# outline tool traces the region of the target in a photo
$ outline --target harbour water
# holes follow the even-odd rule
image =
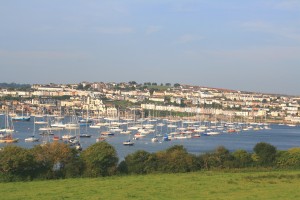
[[[251,152],[256,143],[261,142],[266,142],[276,146],[278,150],[286,150],[290,148],[300,146],[300,127],[296,126],[292,127],[284,125],[280,125],[272,124],[269,126],[271,129],[250,130],[244,131],[241,130],[233,133],[223,132],[217,135],[205,136],[202,132],[201,137],[199,137],[184,139],[173,139],[170,141],[163,141],[160,137],[158,142],[152,142],[151,140],[155,134],[166,133],[173,131],[167,128],[167,122],[161,120],[154,122],[142,122],[153,124],[154,133],[148,134],[144,137],[134,141],[134,146],[124,146],[122,143],[130,138],[132,139],[136,131],[129,135],[117,133],[112,136],[106,137],[106,141],[110,144],[114,146],[118,154],[120,160],[123,160],[125,156],[138,150],[144,150],[150,152],[155,152],[166,149],[174,145],[182,145],[186,148],[188,152],[195,154],[200,154],[212,151],[219,146],[223,146],[231,151],[234,151],[238,149],[242,149]],[[39,128],[46,125],[35,124],[35,137],[40,138],[39,142],[25,142],[25,138],[29,137],[33,134],[34,128],[34,120],[32,119],[28,122],[14,122],[14,129],[13,138],[19,138],[19,142],[12,144],[21,146],[21,147],[30,148],[41,143],[46,138],[38,133],[40,133]],[[99,138],[101,132],[106,131],[108,127],[102,127],[97,129],[86,126],[80,126],[80,133],[86,133],[91,134],[91,138],[80,138],[80,143],[83,149],[95,143],[97,138]],[[54,131],[54,135],[61,135],[68,133],[68,130],[62,130],[58,131]],[[0,126],[4,127],[4,116],[0,116]],[[166,125],[162,127],[155,126],[163,121]],[[125,129],[129,125],[122,124],[120,128]],[[1,143],[0,148],[11,144]],[[50,142],[54,136],[47,136]],[[65,117],[64,122],[69,121]]]

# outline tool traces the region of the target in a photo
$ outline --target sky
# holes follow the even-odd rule
[[[177,83],[248,91],[300,95],[300,0],[253,0],[249,1],[233,0],[77,0],[2,0],[0,6],[0,82],[31,83],[78,83],[83,81],[94,82],[122,82],[135,81],[139,83],[149,82],[164,83]]]

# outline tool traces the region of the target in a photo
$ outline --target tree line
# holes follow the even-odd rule
[[[78,151],[64,143],[56,142],[43,145],[38,145],[30,149],[23,148],[18,146],[6,146],[0,152],[0,181],[4,182],[11,181],[23,181],[47,179],[54,179],[84,177],[100,177],[116,175],[137,174],[164,173],[180,173],[204,170],[221,169],[260,168],[277,168],[300,169],[300,148],[294,148],[284,151],[278,151],[273,145],[262,142],[255,144],[252,154],[242,149],[231,152],[223,146],[217,147],[214,151],[199,155],[190,154],[182,145],[175,145],[165,150],[152,153],[143,150],[139,150],[126,156],[124,160],[120,162],[114,147],[106,142],[101,142],[93,144],[81,152]]]

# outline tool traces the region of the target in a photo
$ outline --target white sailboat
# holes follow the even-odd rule
[[[31,136],[27,138],[25,138],[25,142],[38,142],[39,140],[40,139],[35,137],[36,126],[36,122],[35,124],[36,120],[35,118],[37,117],[34,117],[34,123],[32,124],[34,124],[33,128],[33,132]]]
[[[128,146],[133,146],[134,144],[134,143],[130,138],[130,133],[129,135],[129,139],[123,142],[123,145]]]

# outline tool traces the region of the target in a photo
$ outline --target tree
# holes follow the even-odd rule
[[[30,150],[26,149],[16,146],[7,146],[1,151],[0,152],[0,170],[1,178],[5,180],[3,181],[22,180],[32,180],[36,175],[36,170],[38,167],[33,155],[30,152]]]
[[[52,143],[48,143],[42,146],[40,145],[36,146],[31,150],[34,156],[40,167],[39,167],[41,178],[61,178],[79,176],[82,169],[82,165],[77,155],[77,150],[70,148],[67,144],[58,142],[54,142]]]
[[[297,148],[292,148],[286,151],[279,151],[276,158],[276,166],[280,167],[281,168],[295,168],[299,169],[300,167],[300,149],[299,147]]]
[[[127,167],[128,173],[141,174],[145,174],[156,170],[155,157],[154,159],[155,156],[146,151],[142,150],[138,150],[132,154],[127,155],[125,158],[125,162]]]
[[[138,83],[135,81],[129,81],[128,84],[132,85],[136,85]]]
[[[198,169],[198,166],[196,161],[196,157],[194,155],[188,154],[187,150],[181,145],[176,145],[169,148],[165,151],[157,152],[156,154],[158,165],[158,171],[163,172],[171,173],[186,172],[194,171]]]
[[[244,150],[237,150],[231,155],[233,155],[234,161],[234,167],[240,168],[244,167],[248,167],[251,166],[251,165],[253,161],[251,157],[251,154]]]
[[[79,83],[81,84],[78,84],[77,89],[78,90],[83,90],[84,89],[83,84]]]
[[[174,86],[175,87],[180,87],[180,84],[179,83],[175,83]]]
[[[81,157],[84,163],[84,175],[90,177],[107,176],[115,174],[117,169],[118,160],[117,153],[113,146],[109,144],[106,142],[99,142],[90,146],[85,150],[81,153]]]
[[[272,166],[274,163],[276,156],[277,150],[275,149],[277,148],[272,145],[264,142],[261,142],[256,144],[253,150],[257,156],[257,161],[259,165],[264,166]]]
[[[84,90],[89,90],[91,88],[91,84],[88,84],[84,86],[83,89]]]
[[[166,83],[165,86],[170,87],[171,85],[171,83]]]

